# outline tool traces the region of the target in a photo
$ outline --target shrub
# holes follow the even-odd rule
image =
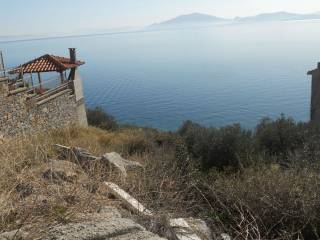
[[[306,164],[313,167],[319,168],[320,166],[320,129],[319,125],[308,124],[304,133],[304,140],[303,149],[299,155],[298,160],[300,165],[305,166]]]
[[[118,125],[113,116],[110,115],[105,112],[102,108],[98,107],[97,107],[93,109],[87,109],[87,117],[89,125],[101,128],[105,130],[116,130],[118,127]]]
[[[298,149],[302,149],[305,139],[305,125],[301,123],[297,123],[291,118],[287,118],[282,114],[281,117],[275,120],[267,118],[262,119],[256,128],[255,135],[255,139],[258,151],[265,152],[272,156],[282,156],[286,157],[291,153],[295,153]]]
[[[221,170],[227,167],[230,167],[236,169],[241,168],[249,164],[250,156],[253,152],[252,141],[252,132],[242,129],[239,124],[217,129],[218,128],[206,128],[188,121],[183,124],[183,125],[178,132],[185,141],[187,148],[194,158],[201,159],[202,166],[205,170],[214,167]]]
[[[175,160],[177,163],[177,167],[182,170],[186,170],[189,167],[190,163],[190,159],[187,147],[185,143],[182,138],[177,138],[175,142],[174,143],[175,148],[174,151],[175,155],[174,153]]]
[[[190,121],[185,121],[177,133],[184,139],[186,146],[189,152],[194,158],[201,159],[207,159],[208,155],[209,147],[210,132],[206,128],[201,126],[201,125],[194,123]]]
[[[167,147],[174,145],[174,144],[176,140],[176,135],[174,133],[166,132],[157,132],[154,136],[154,140],[155,142],[158,146]]]
[[[320,203],[319,199],[320,195],[320,177],[319,172],[309,168],[305,169],[297,168],[293,168],[289,170],[283,170],[280,168],[259,166],[259,168],[247,168],[240,174],[228,175],[215,173],[214,179],[207,179],[202,188],[202,192],[211,205],[208,208],[208,216],[215,225],[220,225],[225,229],[230,229],[233,233],[234,239],[319,239],[320,229],[320,223],[319,219],[320,209]]]

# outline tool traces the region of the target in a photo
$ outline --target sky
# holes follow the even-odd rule
[[[65,33],[71,33],[128,27],[137,27],[149,25],[156,22],[160,22],[180,15],[196,12],[210,14],[215,16],[232,18],[238,16],[244,16],[255,15],[260,13],[280,11],[286,11],[300,13],[310,13],[320,11],[320,0],[0,0],[0,36]]]

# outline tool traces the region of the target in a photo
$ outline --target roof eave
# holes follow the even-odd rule
[[[320,69],[316,69],[312,70],[307,73],[308,75],[312,75],[318,72],[320,72]]]
[[[39,73],[54,72],[59,72],[61,71],[53,70],[47,70],[45,71],[23,71],[23,74],[30,73]],[[62,70],[61,72],[63,72]]]

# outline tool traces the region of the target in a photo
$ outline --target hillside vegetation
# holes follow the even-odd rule
[[[318,239],[320,231],[320,171],[319,167],[320,147],[320,130],[316,127],[281,116],[277,120],[263,119],[253,132],[236,125],[219,128],[208,128],[189,121],[185,122],[177,132],[165,132],[152,129],[118,125],[113,118],[97,109],[88,112],[89,122],[97,127],[82,128],[74,127],[35,136],[27,136],[14,139],[4,139],[0,147],[1,170],[0,175],[0,231],[6,231],[26,226],[38,233],[50,226],[78,220],[80,213],[88,212],[104,204],[119,204],[113,200],[106,197],[100,182],[113,181],[121,186],[160,216],[199,217],[205,219],[215,233],[227,232],[236,239],[314,239]],[[145,165],[144,171],[129,175],[125,181],[98,164],[86,167],[84,176],[81,172],[76,182],[58,183],[52,180],[44,180],[42,172],[43,166],[47,164],[48,160],[58,158],[57,154],[52,145],[57,143],[69,146],[83,147],[97,156],[114,151],[129,159],[137,161]]]

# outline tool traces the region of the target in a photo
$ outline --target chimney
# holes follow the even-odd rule
[[[75,63],[76,61],[76,49],[74,48],[69,48],[70,59],[70,63]]]

